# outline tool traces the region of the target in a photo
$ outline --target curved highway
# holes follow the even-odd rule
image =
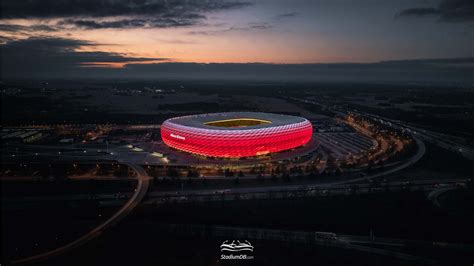
[[[50,251],[29,257],[12,261],[13,264],[17,264],[32,263],[60,255],[82,245],[100,235],[103,231],[112,226],[128,215],[142,200],[146,194],[149,186],[149,182],[150,178],[142,167],[137,165],[127,164],[130,167],[136,171],[138,183],[133,195],[122,207],[119,211],[98,226],[81,237],[65,245]]]
[[[331,185],[339,185],[357,182],[367,180],[384,176],[397,172],[406,168],[414,164],[420,160],[424,155],[426,151],[426,147],[424,143],[418,138],[413,135],[412,136],[416,143],[418,148],[416,154],[407,161],[404,163],[398,166],[379,173],[359,178],[351,179],[337,182],[333,182],[329,184]]]
[[[150,177],[147,174],[143,168],[137,165],[122,162],[136,171],[138,183],[133,195],[122,207],[119,211],[98,226],[81,237],[65,245],[50,251],[25,258],[19,259],[12,261],[13,264],[17,264],[32,263],[60,255],[82,245],[100,235],[105,230],[125,217],[140,203],[145,196],[148,190]],[[370,176],[337,182],[332,182],[323,185],[330,186],[346,184],[378,177],[396,172],[410,166],[419,160],[425,154],[425,146],[423,142],[414,136],[413,136],[418,146],[418,150],[416,154],[406,162],[399,166],[377,174]]]
[[[434,190],[428,194],[428,199],[432,201],[434,205],[441,208],[442,207],[439,201],[439,196],[449,191],[457,189],[457,187],[445,187],[435,190]]]

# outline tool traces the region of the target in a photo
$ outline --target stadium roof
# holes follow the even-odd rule
[[[225,112],[221,113],[215,113],[194,115],[178,117],[169,119],[168,121],[175,124],[184,126],[217,130],[231,130],[254,129],[287,125],[306,121],[305,118],[295,116],[260,112]]]

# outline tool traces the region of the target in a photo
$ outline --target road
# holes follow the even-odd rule
[[[365,177],[366,180],[367,179],[372,179],[391,174],[397,172],[406,168],[414,164],[422,158],[426,151],[426,148],[424,144],[421,140],[414,136],[413,137],[418,147],[417,152],[417,153],[404,163],[398,166],[385,171],[380,173],[374,174],[370,176]],[[364,178],[360,178],[359,181],[364,179]],[[353,182],[356,180],[350,180],[349,181]]]
[[[462,138],[442,133],[427,130],[418,126],[414,126],[408,123],[398,120],[388,118],[377,115],[371,114],[364,112],[358,112],[364,115],[376,119],[378,119],[384,123],[388,124],[392,127],[400,129],[405,129],[422,139],[426,141],[434,144],[442,148],[452,151],[461,155],[470,160],[474,160],[474,150],[472,147],[462,144]]]
[[[430,142],[440,147],[457,153],[470,160],[474,160],[474,147],[462,143],[466,142],[464,138],[458,136],[450,135],[425,129],[423,126],[411,124],[400,120],[392,119],[378,115],[360,111],[355,112],[355,111],[336,106],[328,106],[324,104],[309,100],[289,97],[290,99],[327,108],[336,113],[343,116],[351,112],[356,113],[379,120],[383,123],[389,125],[394,128],[404,129],[412,133],[425,141]]]
[[[137,174],[138,183],[135,192],[129,200],[124,204],[120,210],[108,219],[86,234],[79,238],[63,246],[50,251],[29,257],[13,261],[14,264],[31,263],[59,255],[86,243],[98,236],[105,230],[125,217],[140,203],[146,194],[149,186],[149,177],[143,168],[137,165],[125,163],[134,170]],[[379,173],[368,176],[343,181],[327,183],[323,185],[311,185],[312,189],[348,184],[375,178],[396,172],[410,166],[418,161],[425,154],[425,146],[422,141],[415,137],[414,138],[418,147],[417,153],[407,161],[398,166]],[[273,187],[243,188],[239,189],[233,189],[232,193],[250,193],[274,190],[281,191],[283,187],[275,186]],[[294,185],[284,187],[284,191],[299,190],[303,187],[300,185]],[[192,191],[189,193],[198,194],[215,194],[215,190],[207,190],[203,191]],[[68,155],[67,157],[72,158],[83,157],[83,154]],[[162,196],[153,194],[152,192],[151,197]],[[95,155],[89,156],[93,158],[97,156],[93,156]],[[103,155],[96,157],[104,157]]]
[[[414,136],[413,137],[418,147],[417,152],[417,153],[408,160],[402,164],[396,167],[389,169],[385,171],[374,174],[368,176],[347,180],[336,182],[328,183],[328,185],[339,185],[343,184],[354,183],[366,180],[374,179],[394,173],[404,169],[414,164],[421,159],[424,155],[426,151],[426,148],[424,144],[421,140]]]
[[[354,236],[347,236],[339,237],[339,235],[329,232],[296,231],[269,229],[229,226],[211,226],[191,224],[163,224],[157,226],[177,234],[205,235],[219,238],[242,239],[259,240],[257,239],[271,240],[275,240],[287,242],[296,242],[355,250],[360,252],[384,255],[394,257],[398,259],[410,261],[425,264],[434,264],[433,260],[397,251],[354,244],[353,241]],[[470,245],[466,248],[472,248]]]
[[[394,168],[389,169],[385,171],[368,176],[338,182],[326,183],[329,185],[335,185],[351,183],[358,182],[383,176],[399,171],[408,167],[412,165],[422,158],[425,153],[426,148],[423,142],[415,136],[413,136],[418,148],[417,153],[408,160],[402,164]],[[119,159],[110,154],[99,154],[91,155],[90,153],[94,152],[92,149],[87,156],[81,152],[73,155],[69,154],[62,154],[61,157],[70,159],[79,160],[86,158],[91,161],[96,160],[103,160],[105,159],[116,160]],[[257,176],[252,176],[249,175],[241,178],[242,179],[253,179]],[[58,156],[56,152],[49,154],[52,156]],[[127,164],[125,157],[118,162],[122,161]],[[218,179],[220,178],[214,177],[209,177],[212,179]],[[35,155],[31,152],[24,154]],[[220,177],[224,179],[228,179],[228,177]],[[318,172],[321,172],[325,169],[323,168]],[[47,146],[51,149],[52,147]]]
[[[99,236],[103,231],[112,226],[124,218],[142,201],[148,190],[150,178],[142,167],[136,165],[126,164],[137,172],[137,186],[132,196],[119,211],[102,223],[81,237],[63,246],[47,252],[12,261],[12,264],[21,264],[32,263],[63,254],[86,243],[91,240]]]
[[[350,184],[332,186],[323,184],[313,184],[281,186],[271,186],[245,187],[226,189],[202,189],[159,191],[149,191],[147,194],[148,200],[144,201],[145,204],[154,204],[163,202],[167,200],[172,200],[176,202],[226,200],[245,199],[253,199],[270,197],[274,198],[279,197],[285,198],[292,197],[313,197],[337,195],[345,195],[371,193],[389,190],[390,191],[403,191],[408,189],[412,191],[437,191],[438,188],[457,188],[458,184],[468,182],[468,179],[436,179],[412,181],[399,181],[381,182],[376,187],[372,184],[357,184],[357,186]],[[4,208],[24,208],[24,203],[35,202],[73,201],[90,200],[90,194],[76,194],[73,195],[37,196],[8,199],[4,199]],[[109,194],[105,193],[95,195],[93,199],[100,200],[104,206],[120,206],[124,203],[115,193]],[[121,196],[128,198],[130,196],[126,193],[121,193]]]
[[[161,204],[169,202],[178,203],[221,201],[246,200],[266,199],[312,197],[321,197],[339,195],[349,195],[390,191],[423,191],[430,192],[438,186],[439,182],[443,182],[442,186],[455,188],[460,183],[467,182],[467,179],[456,179],[448,180],[444,179],[442,180],[424,180],[408,182],[408,181],[398,182],[387,182],[379,186],[375,187],[370,184],[358,184],[356,190],[352,185],[334,186],[330,187],[314,186],[293,186],[281,187],[275,186],[259,187],[243,188],[220,190],[213,189],[205,190],[194,190],[170,192],[149,192],[148,198],[143,204]]]
[[[474,245],[465,243],[452,243],[446,242],[428,241],[420,240],[404,239],[392,238],[376,237],[372,237],[364,235],[339,235],[338,233],[337,238],[340,240],[348,242],[352,244],[368,244],[380,246],[404,247],[409,246],[416,247],[440,247],[454,249],[465,249],[474,250]]]
[[[452,190],[457,189],[457,187],[452,187],[446,186],[448,187],[443,187],[436,190],[434,190],[428,194],[428,199],[429,199],[434,202],[432,203],[438,207],[442,207],[439,201],[439,196],[440,196],[445,193]]]

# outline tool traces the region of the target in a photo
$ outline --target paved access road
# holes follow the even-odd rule
[[[142,167],[136,165],[126,164],[137,172],[137,186],[132,196],[119,211],[102,223],[81,237],[65,245],[50,251],[25,258],[12,261],[13,264],[17,264],[32,263],[50,258],[54,256],[60,255],[77,247],[82,245],[100,235],[103,231],[112,226],[128,215],[142,200],[148,191],[149,183],[150,178]]]

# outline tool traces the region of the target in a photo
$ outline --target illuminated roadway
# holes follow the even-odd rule
[[[298,231],[291,231],[285,230],[227,226],[211,226],[197,225],[168,224],[161,226],[172,228],[173,231],[178,232],[181,227],[185,232],[189,230],[199,232],[205,231],[209,234],[215,237],[230,237],[244,239],[256,239],[275,240],[289,242],[296,242],[348,249],[356,250],[360,252],[385,255],[404,260],[415,262],[415,265],[432,265],[436,263],[433,260],[415,255],[407,254],[405,250],[392,250],[384,249],[372,246],[360,245],[365,244],[383,246],[402,247],[402,248],[420,245],[429,247],[436,246],[451,248],[465,248],[472,249],[473,245],[466,245],[454,243],[433,242],[399,239],[367,237],[363,236],[341,235],[330,232]]]
[[[31,263],[49,258],[55,256],[60,255],[81,245],[82,245],[100,235],[105,230],[125,217],[140,203],[145,196],[148,190],[150,177],[147,174],[143,168],[135,164],[125,163],[136,172],[138,183],[133,195],[122,207],[119,211],[98,226],[81,237],[63,246],[47,252],[21,259],[16,260],[11,263],[16,264]],[[425,146],[422,141],[414,137],[418,147],[417,153],[406,162],[399,166],[383,172],[369,176],[338,182],[330,183],[324,185],[331,186],[345,184],[366,180],[370,178],[374,178],[385,175],[390,174],[405,168],[417,162],[425,153]]]
[[[249,187],[245,188],[217,189],[196,189],[188,190],[150,191],[147,194],[148,199],[142,203],[157,203],[158,199],[170,198],[177,199],[179,203],[181,197],[185,197],[184,202],[188,201],[188,196],[191,201],[197,197],[208,196],[220,196],[224,195],[232,199],[236,199],[232,196],[249,194],[249,197],[242,197],[239,199],[250,198],[252,194],[265,193],[271,192],[284,193],[315,192],[315,193],[305,195],[312,196],[320,196],[341,195],[369,193],[388,189],[392,191],[408,189],[412,190],[437,191],[436,187],[449,189],[456,189],[457,185],[470,181],[462,177],[457,179],[436,179],[412,181],[400,181],[384,182],[379,186],[375,187],[370,184],[358,183],[356,189],[351,184],[333,186],[321,184],[317,184],[270,186]],[[6,200],[4,204],[13,206],[18,203],[45,201],[77,201],[90,199],[90,195],[86,194],[79,194],[77,195],[49,196],[28,197],[12,200]],[[104,204],[121,205],[122,200],[118,200],[116,194],[98,194],[94,198],[104,202]],[[434,200],[431,196],[427,198]],[[217,200],[222,199],[222,197],[218,197]],[[326,193],[322,192],[326,189]],[[436,195],[443,191],[439,191]]]
[[[66,252],[84,244],[89,241],[99,236],[103,231],[112,226],[128,215],[142,200],[146,194],[149,186],[149,182],[150,178],[142,167],[136,165],[126,164],[136,172],[138,181],[137,186],[132,196],[119,211],[98,226],[81,237],[65,245],[50,251],[29,257],[13,261],[12,264],[35,263],[33,262],[44,260],[54,256],[60,255]]]
[[[373,191],[382,191],[388,189],[392,191],[408,189],[418,191],[416,190],[432,191],[435,185],[441,183],[445,186],[454,189],[458,183],[464,183],[468,181],[467,179],[437,179],[433,180],[427,180],[413,181],[406,183],[409,181],[398,181],[385,183],[381,186],[375,187],[369,184],[358,184],[356,189],[351,185],[341,185],[337,186],[325,185],[302,185],[280,186],[270,186],[226,189],[187,190],[182,191],[148,192],[148,200],[143,203],[157,203],[164,202],[159,199],[173,199],[178,200],[175,202],[199,201],[200,197],[202,201],[221,200],[234,200],[236,195],[240,199],[252,199],[258,197],[262,198],[273,197],[269,194],[261,194],[264,193],[287,193],[285,197],[291,194],[295,196],[300,192],[305,193],[304,196],[319,196],[344,195],[370,193]],[[212,198],[202,198],[206,196],[216,196]]]
[[[424,153],[425,155],[426,148],[424,144],[421,140],[414,136],[412,136],[416,143],[418,148],[416,154],[407,161],[399,166],[395,167],[383,172],[357,179],[354,179],[337,183],[338,184],[342,184],[350,182],[356,182],[361,181],[365,179],[369,179],[376,178],[394,173],[404,169],[414,164],[423,157]]]
[[[449,191],[456,189],[456,187],[444,187],[433,191],[429,193],[428,198],[429,199],[433,201],[433,205],[434,204],[439,207],[441,207],[441,205],[439,201],[439,196]]]

